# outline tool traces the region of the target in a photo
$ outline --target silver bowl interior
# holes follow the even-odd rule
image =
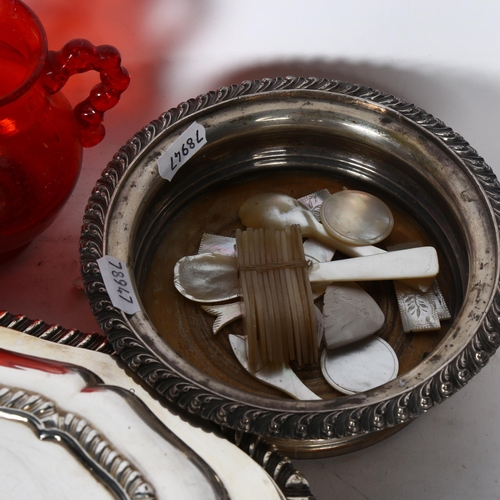
[[[429,114],[399,99],[360,86],[309,79],[282,79],[248,83],[203,96],[167,113],[136,135],[108,166],[90,201],[82,238],[82,267],[91,305],[110,340],[130,368],[161,395],[203,418],[236,430],[263,434],[308,449],[351,449],[371,440],[378,433],[408,422],[460,389],[487,361],[497,348],[498,223],[494,209],[498,195],[497,181],[488,166],[463,139]],[[224,340],[215,340],[210,332],[211,318],[173,290],[171,264],[183,256],[196,253],[203,232],[232,236],[238,224],[238,203],[257,191],[279,191],[299,197],[324,187],[336,190],[344,186],[369,192],[386,201],[396,214],[394,244],[415,237],[437,248],[441,266],[439,281],[453,318],[436,334],[401,334],[390,283],[371,287],[391,321],[383,335],[406,356],[397,379],[371,391],[350,396],[330,393],[321,401],[296,401],[255,385],[240,381]],[[96,292],[99,277],[91,262],[104,253],[129,263],[143,310],[129,317],[108,304],[105,292]],[[194,120],[206,127],[207,143],[168,183],[158,175],[158,158]],[[301,375],[314,386],[315,374],[306,370]],[[98,235],[89,230],[91,224],[100,226]],[[102,206],[98,222],[95,214],[97,205]]]

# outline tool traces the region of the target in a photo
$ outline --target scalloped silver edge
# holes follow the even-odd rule
[[[379,431],[408,422],[454,394],[482,369],[500,345],[500,299],[498,293],[473,339],[465,346],[461,353],[431,378],[401,395],[374,405],[340,411],[291,413],[260,409],[214,394],[190,381],[182,378],[147,350],[118,310],[113,307],[107,294],[96,261],[102,255],[104,222],[111,198],[122,176],[136,157],[160,134],[183,118],[203,109],[236,97],[282,90],[306,89],[341,94],[364,99],[393,110],[427,130],[446,144],[467,166],[481,185],[488,197],[498,222],[500,211],[500,186],[492,170],[467,142],[441,121],[417,107],[401,99],[361,85],[324,79],[293,77],[249,81],[221,88],[185,102],[163,114],[140,131],[122,147],[107,166],[92,193],[84,216],[80,243],[81,269],[86,292],[92,309],[105,333],[125,363],[156,391],[189,412],[238,431],[257,433],[272,437],[296,439],[339,439]]]
[[[32,426],[40,439],[53,439],[66,445],[67,449],[79,459],[97,479],[103,483],[117,498],[133,500],[146,499],[154,500],[156,495],[152,486],[143,480],[142,474],[128,461],[121,456],[109,443],[102,439],[98,432],[83,419],[72,413],[61,412],[53,402],[34,392],[17,389],[12,387],[2,386],[0,390],[0,418],[18,419]]]
[[[237,433],[227,429],[225,435],[228,440],[240,448],[265,470],[275,481],[287,500],[314,500],[307,480],[300,472],[295,469],[289,459],[281,454],[277,448],[260,437],[251,434]],[[86,334],[74,329],[68,330],[58,325],[50,325],[40,320],[32,320],[23,315],[14,315],[6,311],[0,311],[0,326],[19,331],[47,341],[95,351],[111,355],[114,351],[112,345],[99,333]],[[0,411],[2,403],[2,391],[0,387]]]

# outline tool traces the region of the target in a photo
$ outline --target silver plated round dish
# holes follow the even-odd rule
[[[122,361],[145,383],[163,397],[198,416],[233,430],[263,434],[291,455],[317,457],[347,452],[378,442],[456,392],[481,370],[500,344],[498,276],[500,190],[497,179],[475,150],[460,136],[426,112],[398,98],[363,86],[335,81],[291,77],[241,83],[199,96],[165,113],[141,130],[115,155],[96,184],[84,216],[81,244],[82,275],[92,310]],[[319,401],[295,401],[250,377],[231,353],[227,333],[211,334],[213,319],[174,288],[173,269],[180,257],[196,254],[204,232],[232,237],[239,226],[238,209],[246,198],[262,191],[278,191],[297,199],[322,188],[334,193],[345,188],[369,192],[387,204],[394,216],[394,227],[382,247],[417,241],[437,248],[441,266],[438,282],[451,314],[438,331],[404,334],[392,283],[364,284],[387,318],[378,336],[391,345],[399,359],[399,377],[377,388],[354,395],[342,395],[331,388],[321,376],[319,364],[296,371],[303,383],[323,399]],[[106,254],[127,266],[131,275],[130,287],[138,300],[138,311],[128,314],[113,304],[96,261]],[[241,321],[227,326],[228,333],[241,334]],[[206,133],[206,142],[190,142],[201,129]],[[161,176],[158,167],[170,169],[170,181]],[[186,162],[176,164],[176,150],[180,159],[185,151]]]

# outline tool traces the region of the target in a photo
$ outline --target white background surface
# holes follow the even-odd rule
[[[120,0],[76,2],[68,0],[28,0],[28,4],[38,12],[49,33],[49,46],[57,50],[62,42],[74,37],[87,37],[94,43],[111,43],[119,48],[133,81],[118,107],[108,113],[105,123],[109,134],[102,144],[85,152],[82,174],[74,192],[55,224],[16,259],[0,267],[0,309],[87,331],[98,329],[79,284],[78,243],[81,218],[92,187],[114,152],[142,126],[182,100],[244,79],[292,75],[327,77],[357,82],[402,97],[443,120],[477,149],[498,175],[500,171],[499,133],[500,129],[500,66],[498,52],[500,45],[500,1],[432,0],[408,1],[258,0],[251,1],[219,0]],[[318,499],[488,499],[500,498],[500,443],[498,390],[500,359],[494,356],[489,365],[460,392],[389,439],[373,447],[341,457],[293,462],[307,476]],[[89,89],[85,79],[65,92],[76,103]]]

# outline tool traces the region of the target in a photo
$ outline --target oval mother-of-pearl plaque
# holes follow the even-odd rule
[[[373,336],[371,337],[335,350],[324,350],[321,359],[321,367],[324,377],[331,386],[345,394],[353,394],[366,391],[382,385],[394,379],[397,375],[399,367],[397,356],[389,344],[379,337]]]
[[[387,205],[378,198],[366,192],[351,190],[344,190],[333,194],[322,204],[320,212],[321,221],[327,232],[332,236],[346,243],[353,245],[371,245],[379,242],[386,238],[393,229],[394,219],[391,211]]]

